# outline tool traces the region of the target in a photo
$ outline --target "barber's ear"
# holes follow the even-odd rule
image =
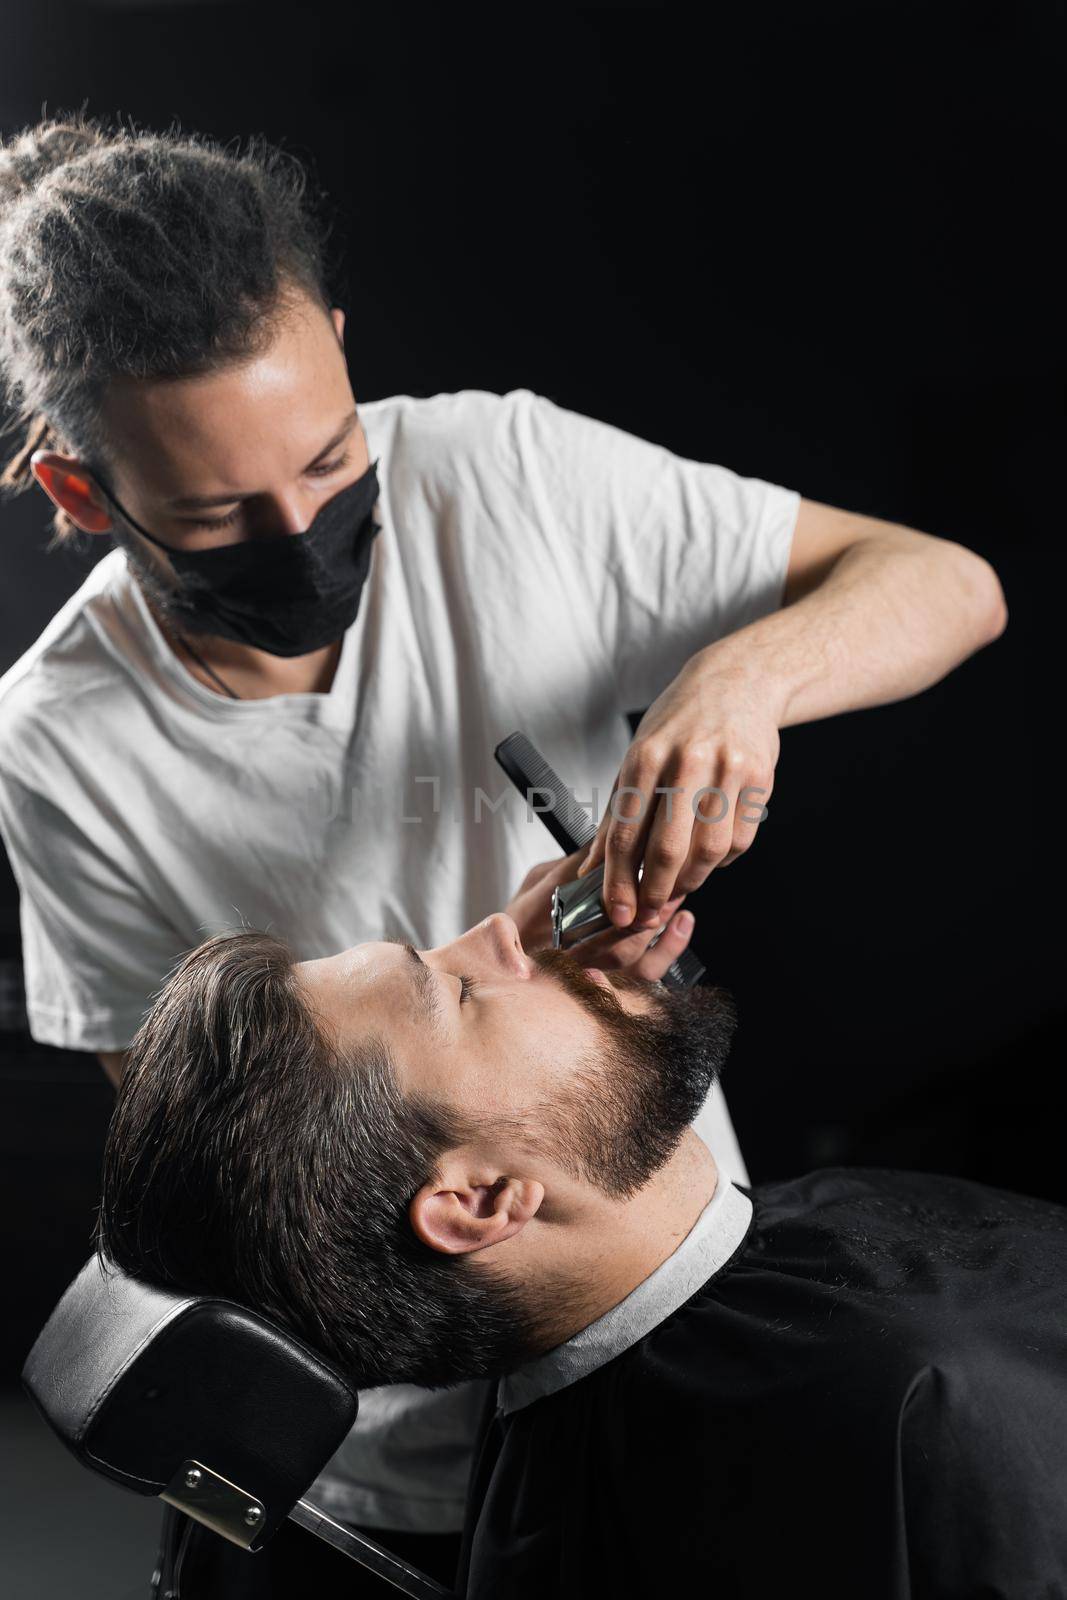
[[[100,501],[93,485],[81,469],[76,459],[53,451],[39,450],[32,453],[30,463],[33,476],[56,506],[67,513],[82,530],[94,534],[110,531],[112,524],[111,512]]]
[[[442,1253],[453,1254],[470,1253],[502,1242],[517,1235],[538,1210],[544,1198],[544,1187],[533,1179],[501,1178],[491,1183],[450,1181],[444,1174],[438,1183],[424,1185],[410,1203],[409,1213],[413,1231],[424,1244]]]

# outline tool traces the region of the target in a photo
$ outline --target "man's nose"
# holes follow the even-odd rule
[[[534,968],[534,964],[524,952],[518,928],[514,920],[508,913],[501,911],[492,914],[479,925],[478,931],[488,943],[495,959],[521,977],[528,977]]]
[[[510,915],[503,911],[494,913],[469,930],[460,938],[437,952],[443,959],[462,960],[479,967],[484,976],[498,975],[524,979],[529,978],[536,967],[524,951],[516,923]]]
[[[307,531],[321,502],[315,502],[296,494],[288,493],[267,498],[261,510],[257,526],[265,530],[266,535],[272,537],[293,536]]]

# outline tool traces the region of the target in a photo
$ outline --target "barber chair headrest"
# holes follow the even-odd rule
[[[299,1340],[250,1311],[228,1300],[164,1292],[126,1276],[94,1255],[65,1293],[26,1359],[22,1381],[48,1423],[82,1463],[140,1494],[160,1496],[236,1543],[255,1550],[270,1538],[335,1452],[356,1420],[357,1392],[347,1379]]]

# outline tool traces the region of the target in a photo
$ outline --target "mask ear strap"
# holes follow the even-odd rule
[[[142,527],[123,507],[105,481],[102,473],[94,467],[91,471],[97,486],[125,520],[145,538],[168,553],[172,552],[173,548],[162,541]]]

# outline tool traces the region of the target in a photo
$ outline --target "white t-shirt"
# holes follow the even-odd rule
[[[362,404],[359,412],[381,487],[370,573],[329,691],[234,702],[201,685],[165,642],[118,548],[103,559],[0,683],[0,825],[18,885],[29,1027],[37,1041],[82,1050],[124,1049],[173,962],[211,934],[245,925],[282,933],[299,960],[328,955],[365,940],[401,936],[423,949],[446,942],[508,902],[530,866],[558,850],[494,761],[493,748],[513,730],[526,734],[599,821],[631,736],[624,713],[648,706],[696,650],[780,606],[799,501],[797,493],[678,455],[522,388],[501,395],[473,389],[421,399],[401,395]],[[356,1428],[319,1498],[350,1521],[435,1532],[460,1526],[469,1442],[481,1385],[435,1394],[404,1388],[369,1392]],[[711,1149],[728,1178],[749,1182],[720,1087],[708,1106]]]

